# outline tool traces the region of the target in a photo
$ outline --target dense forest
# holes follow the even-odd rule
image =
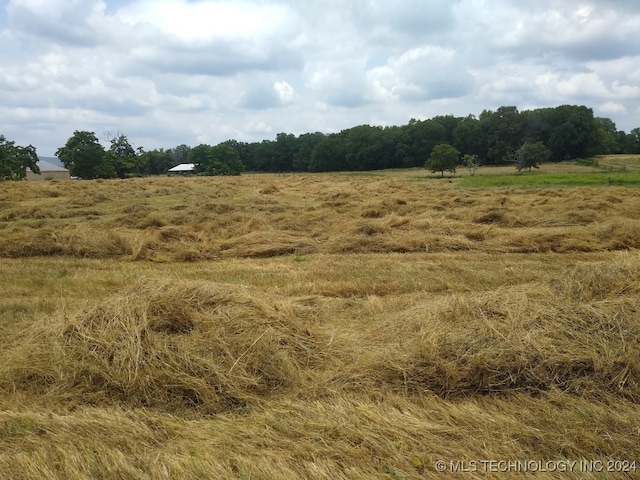
[[[107,139],[111,146],[105,150],[93,132],[76,132],[56,154],[73,175],[82,178],[107,178],[166,174],[170,168],[183,163],[194,163],[196,173],[211,175],[237,175],[244,171],[261,172],[302,172],[359,171],[392,168],[424,167],[437,145],[450,145],[459,155],[459,161],[472,158],[476,165],[495,165],[513,162],[517,152],[523,152],[522,145],[533,145],[544,150],[544,160],[557,161],[592,157],[596,155],[621,153],[640,154],[640,127],[628,132],[618,131],[614,122],[608,118],[595,117],[592,109],[585,106],[562,105],[557,107],[520,111],[514,106],[502,106],[495,111],[485,110],[478,116],[456,117],[452,115],[438,116],[425,120],[411,119],[407,125],[386,127],[362,125],[329,134],[317,132],[298,135],[279,133],[275,139],[249,143],[230,139],[215,146],[199,145],[193,148],[183,144],[171,149],[135,150],[123,134],[112,135]]]
[[[274,140],[248,143],[231,140],[223,142],[237,151],[246,171],[275,172],[297,171],[304,172],[375,170],[389,168],[422,167],[436,145],[448,144],[456,148],[462,155],[475,155],[481,165],[497,165],[511,162],[511,154],[525,143],[542,142],[550,152],[550,161],[585,158],[601,154],[624,153],[640,153],[640,127],[628,133],[618,131],[614,122],[607,118],[594,117],[592,109],[584,106],[563,105],[556,107],[522,111],[513,106],[500,107],[495,111],[485,110],[478,116],[456,117],[451,115],[439,116],[426,120],[410,120],[407,125],[386,127],[362,125],[331,134],[317,132],[298,135],[279,133]],[[161,174],[177,163],[189,162],[189,147],[183,145],[173,149],[147,151],[144,174]]]

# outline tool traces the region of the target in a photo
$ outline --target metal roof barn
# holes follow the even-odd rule
[[[169,173],[189,173],[194,171],[195,165],[196,164],[190,163],[186,164],[180,164],[168,170]]]
[[[26,178],[28,180],[37,180],[60,179],[70,179],[70,171],[62,166],[61,167],[60,160],[55,157],[39,157],[37,164],[40,170],[40,174],[35,174],[27,167]]]

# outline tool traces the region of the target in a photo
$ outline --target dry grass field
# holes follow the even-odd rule
[[[459,179],[437,180],[415,171],[357,175],[248,175],[226,178],[162,178],[98,181],[4,182],[0,194],[0,474],[0,479],[378,479],[507,478],[632,479],[640,476],[640,189],[614,185],[596,187],[470,188]]]

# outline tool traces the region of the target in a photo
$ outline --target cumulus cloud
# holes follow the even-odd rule
[[[104,3],[96,0],[10,0],[6,8],[13,27],[22,33],[40,37],[49,41],[78,46],[94,46],[99,43],[100,35],[104,28]]]
[[[453,49],[427,45],[412,49],[395,58],[391,57],[385,66],[374,69],[370,72],[369,78],[386,94],[387,98],[409,101],[422,101],[463,96],[473,87],[473,79],[459,56]]]
[[[280,81],[274,83],[273,87],[277,93],[279,99],[282,104],[289,104],[294,100],[295,96],[295,91],[293,87],[289,83],[285,81]]]
[[[4,120],[2,134],[22,144],[34,144],[42,155],[51,155],[77,129],[124,131],[134,143],[150,148],[169,148],[179,144],[215,143],[231,138],[255,142],[279,133],[331,132],[364,123],[391,125],[441,114],[464,115],[503,105],[516,105],[522,108],[574,103],[593,107],[597,115],[610,116],[622,130],[638,127],[636,118],[640,105],[640,4],[633,0],[546,0],[523,2],[516,0],[408,0],[396,3],[379,0],[308,0],[9,0],[0,14],[0,114]]]
[[[604,102],[606,103],[600,105],[600,110],[603,112],[611,114],[615,114],[626,113],[626,108],[622,105],[618,103],[612,102]]]

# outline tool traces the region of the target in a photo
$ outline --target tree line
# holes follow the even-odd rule
[[[76,132],[56,154],[73,175],[83,178],[104,178],[166,174],[173,166],[184,163],[194,163],[195,173],[211,175],[237,175],[244,171],[261,172],[302,172],[357,171],[394,168],[426,167],[434,171],[452,170],[437,161],[447,158],[456,165],[463,163],[469,167],[514,163],[518,169],[535,167],[538,161],[559,161],[617,153],[640,154],[640,127],[628,132],[618,131],[614,122],[608,118],[595,117],[592,109],[585,106],[562,105],[554,107],[520,111],[514,106],[503,106],[494,111],[485,109],[479,116],[456,117],[452,115],[437,116],[426,120],[411,119],[407,125],[386,127],[361,125],[330,134],[318,132],[298,135],[279,133],[274,140],[255,142],[226,141],[214,146],[203,144],[192,148],[183,144],[171,149],[135,150],[123,134],[110,135],[108,149],[104,149],[93,132]],[[445,156],[443,148],[433,149],[441,145],[452,147]],[[451,160],[454,149],[457,153],[456,160]]]

